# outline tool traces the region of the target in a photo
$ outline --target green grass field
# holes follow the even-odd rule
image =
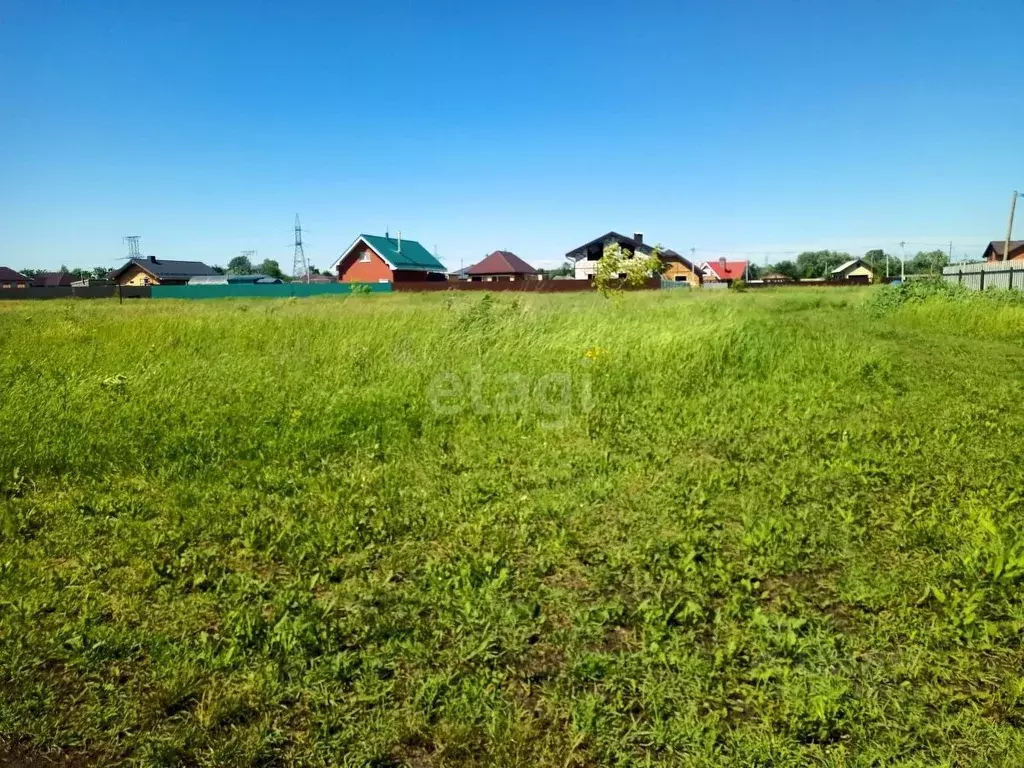
[[[610,301],[595,295],[404,295],[298,300],[4,302],[0,311],[0,759],[23,764],[462,766],[705,765],[1019,765],[1024,754],[1024,303],[935,299],[881,309],[868,289],[635,293]]]

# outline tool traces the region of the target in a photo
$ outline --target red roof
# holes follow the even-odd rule
[[[723,266],[723,261],[710,261],[706,263],[715,277],[720,280],[736,280],[743,279],[748,263],[747,261],[725,261]]]
[[[515,274],[531,275],[537,273],[535,269],[511,252],[503,251],[495,251],[480,262],[467,270],[467,274],[474,275]]]

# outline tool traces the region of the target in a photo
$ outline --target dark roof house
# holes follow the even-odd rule
[[[633,237],[628,237],[615,232],[611,231],[567,253],[566,258],[574,262],[583,259],[595,261],[600,259],[604,252],[605,247],[617,244],[625,251],[647,255],[654,249],[643,241],[643,233],[634,233]]]
[[[506,251],[501,250],[491,253],[480,262],[468,268],[465,273],[472,279],[477,278],[490,277],[527,278],[534,277],[538,274],[537,270],[513,253]]]
[[[1004,260],[1005,239],[998,241],[991,241],[986,248],[983,254],[983,260],[991,262]],[[1009,255],[1007,260],[1017,260],[1024,259],[1024,240],[1011,240]]]
[[[37,273],[33,278],[33,287],[70,287],[75,280],[74,276],[68,273],[60,272],[46,272],[44,273]]]
[[[0,285],[7,287],[26,287],[32,283],[32,279],[27,276],[5,266],[0,266]]]
[[[611,231],[567,253],[566,258],[575,263],[575,279],[593,279],[597,269],[597,262],[603,257],[605,247],[618,245],[628,258],[632,255],[650,256],[656,248],[644,242],[643,232],[636,232],[630,237]],[[701,273],[691,261],[672,249],[660,249],[658,255],[663,267],[662,277],[674,281],[685,281],[695,285],[700,285]]]
[[[130,259],[121,267],[111,273],[111,278],[116,282],[123,282],[140,272],[145,274],[156,284],[186,284],[192,277],[217,275],[216,271],[205,263],[194,261],[177,261],[158,259],[154,256],[149,256],[144,259]]]

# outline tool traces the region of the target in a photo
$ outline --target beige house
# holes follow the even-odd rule
[[[185,285],[193,277],[218,275],[214,269],[201,262],[174,261],[158,259],[153,255],[143,259],[130,259],[120,268],[111,273],[111,278],[117,285],[128,286]]]
[[[864,260],[859,258],[848,261],[831,271],[830,276],[830,280],[836,281],[847,280],[851,280],[859,282],[871,282],[874,277],[873,272]]]

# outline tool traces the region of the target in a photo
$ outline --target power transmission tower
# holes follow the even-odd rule
[[[297,213],[295,219],[294,232],[295,236],[294,241],[294,253],[292,274],[294,278],[302,278],[304,282],[309,283],[309,272],[303,245],[302,232],[299,216]]]
[[[141,259],[141,254],[139,244],[140,236],[136,235],[123,237],[123,242],[128,243],[128,259]]]

